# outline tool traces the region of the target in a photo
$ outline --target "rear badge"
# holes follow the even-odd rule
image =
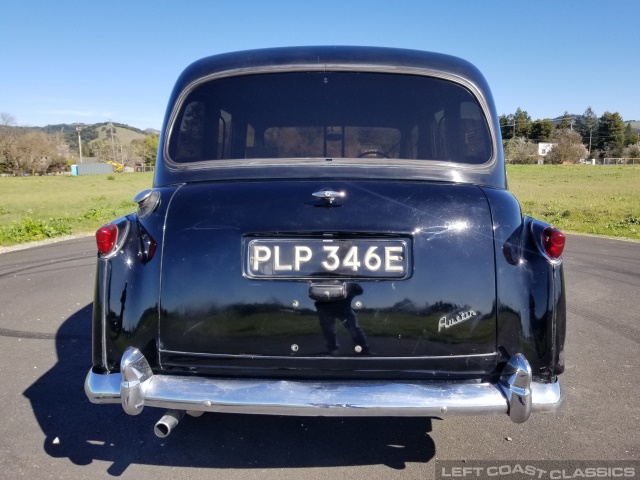
[[[468,310],[470,311],[465,311],[460,313],[453,318],[448,318],[445,316],[440,318],[438,324],[438,332],[440,332],[443,328],[446,329],[468,320],[475,316],[476,316],[476,312],[472,310]]]

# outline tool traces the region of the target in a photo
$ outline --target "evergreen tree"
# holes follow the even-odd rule
[[[604,157],[621,157],[623,153],[625,136],[625,123],[618,112],[611,113],[607,111],[599,118],[598,139],[598,147],[603,153]]]
[[[499,121],[502,139],[506,141],[514,137],[513,122],[513,115],[503,115],[505,114],[499,116]]]
[[[582,116],[579,117],[577,123],[577,131],[582,135],[583,142],[588,149],[591,154],[598,142],[597,138],[599,121],[597,116],[590,106],[585,111]]]
[[[572,118],[568,111],[565,111],[562,119],[560,123],[558,124],[557,128],[561,130],[567,130],[565,129],[571,130],[572,128]]]
[[[527,112],[522,110],[518,107],[513,118],[515,123],[515,133],[516,137],[530,138],[531,134],[532,125],[530,116]]]
[[[624,132],[624,146],[626,147],[631,145],[637,142],[636,137],[637,139],[637,135],[634,135],[630,123],[627,123]]]
[[[541,120],[539,119],[535,120],[532,124],[531,135],[531,139],[535,142],[548,142],[551,135],[554,129],[554,125],[551,119],[547,118]]]

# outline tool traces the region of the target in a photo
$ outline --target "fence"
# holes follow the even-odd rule
[[[603,165],[633,165],[637,164],[640,165],[640,158],[604,158],[603,161]]]

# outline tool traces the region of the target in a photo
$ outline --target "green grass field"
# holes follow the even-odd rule
[[[524,213],[551,223],[565,231],[607,235],[640,239],[640,166],[539,166],[535,165],[519,166],[509,165],[508,170],[510,189],[521,202]],[[0,246],[4,246],[69,234],[92,231],[113,218],[135,211],[136,206],[131,200],[136,193],[152,186],[152,173],[131,173],[108,175],[32,177],[0,177]]]
[[[73,176],[27,177],[0,177],[0,245],[4,246],[68,234],[92,231],[112,219],[136,211],[136,205],[132,200],[135,194],[152,186],[153,173],[131,173],[127,174]]]
[[[519,200],[524,213],[552,224],[564,231],[615,236],[640,239],[640,166],[602,166],[580,165],[563,166],[511,165],[507,168],[510,189]]]

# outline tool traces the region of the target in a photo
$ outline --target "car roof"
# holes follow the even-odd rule
[[[486,86],[485,79],[476,67],[467,61],[454,56],[438,53],[407,49],[380,47],[346,46],[304,46],[300,47],[284,47],[241,51],[219,54],[203,58],[194,62],[186,68],[175,86],[181,89],[196,79],[225,71],[242,70],[253,70],[267,68],[305,66],[325,66],[330,69],[334,66],[351,66],[356,70],[364,66],[377,67],[382,71],[395,71],[399,69],[412,69],[439,72],[467,79],[481,88]]]

